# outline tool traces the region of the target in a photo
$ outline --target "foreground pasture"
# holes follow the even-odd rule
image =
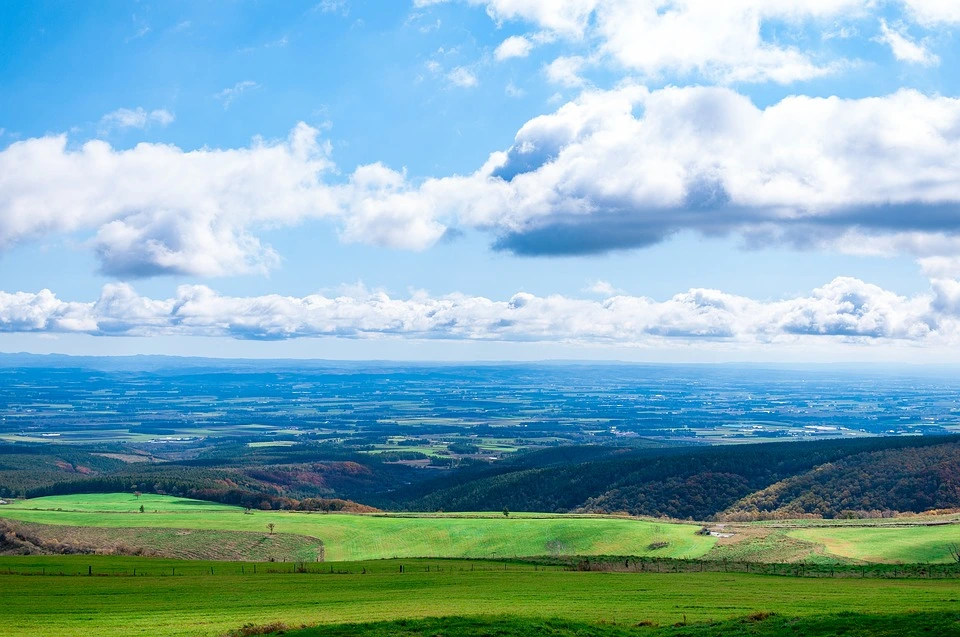
[[[812,617],[832,613],[899,614],[911,612],[960,613],[956,579],[902,580],[812,579],[724,573],[606,573],[563,571],[528,564],[431,560],[390,560],[344,564],[312,565],[324,572],[297,573],[290,564],[259,565],[255,575],[252,564],[175,562],[170,560],[84,556],[48,556],[0,558],[0,635],[110,636],[115,635],[218,635],[247,624],[331,624],[454,616],[490,616],[506,614],[522,618],[554,618],[596,625],[602,622],[632,626],[643,621],[664,625],[732,619],[763,611],[787,617]],[[29,567],[46,575],[3,575]],[[137,567],[137,576],[96,575],[112,571],[129,573]]]

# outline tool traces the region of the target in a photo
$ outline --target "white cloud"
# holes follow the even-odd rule
[[[554,113],[529,120],[517,133],[514,145],[507,153],[493,153],[485,166],[472,175],[429,180],[420,186],[402,185],[407,200],[418,199],[417,208],[437,219],[455,219],[467,226],[488,229],[498,234],[500,248],[527,254],[561,254],[599,252],[653,244],[682,229],[697,230],[707,235],[738,233],[752,243],[783,241],[805,247],[827,247],[846,251],[927,256],[960,254],[960,219],[952,212],[960,202],[960,100],[904,90],[884,97],[860,99],[790,97],[762,109],[730,89],[697,87],[652,90],[627,84],[613,91],[589,90]]]
[[[348,187],[339,190],[344,209],[348,211],[345,216],[342,237],[345,241],[376,244],[415,250],[422,250],[432,245],[443,236],[448,228],[434,218],[433,210],[424,207],[430,197],[431,186],[429,180],[419,189],[407,182],[405,173],[394,171],[379,163],[358,167],[352,175]]]
[[[583,57],[577,56],[562,56],[557,58],[545,66],[544,70],[549,81],[552,83],[561,85],[565,87],[578,87],[583,86],[586,82],[580,75],[581,71],[587,62]]]
[[[247,91],[260,88],[259,84],[250,80],[246,80],[237,83],[232,87],[226,88],[216,94],[215,97],[222,101],[224,109],[228,109],[235,100]]]
[[[960,256],[952,257],[928,257],[917,260],[924,275],[932,279],[960,279]]]
[[[940,64],[940,58],[928,50],[924,45],[916,43],[907,36],[904,27],[891,28],[884,19],[880,19],[881,35],[874,40],[889,45],[894,56],[897,60],[927,66],[935,66]]]
[[[553,113],[531,119],[518,132],[510,150],[494,153],[475,173],[417,180],[381,164],[359,166],[344,182],[327,183],[336,170],[318,130],[302,124],[280,143],[256,140],[250,148],[185,150],[163,144],[142,144],[120,151],[99,140],[71,149],[64,135],[17,141],[0,152],[0,249],[50,234],[88,233],[104,272],[119,276],[177,273],[211,275],[268,271],[279,256],[256,236],[258,229],[299,224],[310,217],[336,220],[344,241],[423,250],[458,226],[484,230],[495,236],[497,248],[523,254],[583,254],[647,246],[685,229],[708,235],[738,234],[749,244],[783,243],[862,254],[911,254],[919,257],[960,256],[960,100],[904,90],[884,97],[860,99],[789,97],[762,109],[730,89],[697,87],[652,90],[628,84],[611,91],[589,90]]]
[[[495,59],[499,61],[520,57],[527,57],[532,49],[534,44],[524,36],[510,36],[503,41],[496,49],[494,53]]]
[[[156,109],[148,112],[141,107],[134,109],[121,108],[105,115],[100,119],[99,128],[102,134],[107,134],[113,130],[124,130],[133,128],[144,129],[153,123],[162,126],[166,126],[173,122],[175,118],[174,114],[164,109]]]
[[[469,4],[476,6],[484,6],[491,18],[498,22],[510,20],[523,20],[541,25],[545,29],[570,37],[582,37],[595,7],[599,4],[599,0],[464,0]],[[443,3],[448,0],[415,0],[414,5],[420,7]]]
[[[462,66],[458,66],[451,70],[446,76],[449,82],[459,87],[468,88],[476,87],[479,83],[478,79],[472,71]]]
[[[935,27],[939,25],[960,24],[960,4],[954,0],[902,0],[908,11],[917,22],[928,27]]]
[[[116,150],[103,141],[90,141],[75,149],[69,148],[64,134],[16,142],[0,153],[0,249],[45,234],[96,231],[92,242],[105,272],[117,275],[180,273],[215,275],[265,270],[276,262],[276,255],[247,232],[247,227],[296,223],[304,218],[332,215],[338,211],[337,194],[322,182],[322,176],[333,168],[328,147],[318,139],[318,131],[301,123],[283,142],[256,141],[250,148],[219,150],[205,148],[188,152],[171,145],[141,143],[130,150]]]
[[[639,346],[675,341],[705,340],[722,343],[792,343],[823,339],[860,345],[897,340],[937,346],[957,345],[960,283],[950,280],[934,280],[932,292],[907,298],[853,278],[838,278],[808,295],[780,301],[759,301],[708,289],[692,289],[661,302],[645,297],[617,295],[599,301],[519,293],[504,301],[455,294],[436,298],[419,292],[404,300],[361,288],[338,296],[312,295],[300,298],[275,295],[256,297],[228,297],[203,286],[181,286],[173,299],[156,300],[140,296],[128,284],[108,284],[95,302],[66,302],[51,292],[0,294],[0,332],[86,333],[96,335],[156,336],[161,335],[227,336],[240,339],[283,339],[309,337],[440,339],[455,340],[518,341]]]
[[[667,74],[698,75],[718,82],[776,82],[784,84],[823,76],[844,67],[842,62],[820,62],[816,54],[765,37],[764,26],[772,24],[795,26],[829,21],[842,17],[859,17],[874,8],[874,0],[743,0],[719,2],[715,0],[463,0],[469,4],[484,6],[494,21],[519,20],[533,25],[554,37],[597,44],[592,54],[606,59],[625,69],[657,79]],[[436,4],[435,0],[420,0],[419,5]]]
[[[581,291],[601,296],[605,298],[624,293],[622,289],[617,288],[607,281],[603,280],[596,280]]]

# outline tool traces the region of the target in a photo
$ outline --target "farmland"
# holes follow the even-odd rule
[[[866,436],[960,431],[960,417],[951,400],[960,385],[953,375],[920,372],[907,376],[878,372],[767,370],[730,366],[611,365],[431,365],[374,363],[304,363],[158,359],[63,359],[59,367],[54,360],[0,355],[0,439],[19,442],[130,443],[150,453],[175,453],[217,437],[256,443],[313,440],[340,441],[366,453],[405,452],[427,457],[450,456],[450,444],[474,444],[477,457],[501,457],[522,449],[585,442],[625,442],[641,437],[667,441],[730,443],[792,439],[854,438]]]

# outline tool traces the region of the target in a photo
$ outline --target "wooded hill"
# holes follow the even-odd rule
[[[960,437],[948,437],[901,437],[757,444],[716,447],[639,448],[600,446],[569,446],[524,453],[494,464],[478,463],[443,472],[394,464],[370,455],[348,452],[328,445],[306,444],[280,449],[218,448],[215,454],[187,461],[131,464],[74,447],[0,445],[0,497],[139,490],[198,498],[257,508],[364,510],[351,500],[382,509],[421,511],[469,511],[614,512],[697,520],[744,520],[812,516],[831,517],[867,517],[960,507]]]
[[[557,462],[557,450],[518,458],[512,466],[501,466],[473,476],[450,476],[409,488],[382,506],[405,506],[412,509],[455,511],[490,510],[612,512],[701,520],[729,517],[753,519],[815,515],[826,517],[875,515],[884,511],[919,512],[932,509],[960,507],[960,441],[955,437],[928,438],[879,438],[849,441],[800,442],[637,451],[605,448],[567,450],[584,459],[573,463]]]

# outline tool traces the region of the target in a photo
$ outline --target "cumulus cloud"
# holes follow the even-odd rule
[[[318,131],[301,123],[284,141],[270,142],[256,140],[250,148],[219,150],[205,148],[189,152],[164,144],[140,144],[129,150],[117,150],[101,140],[89,141],[76,149],[69,149],[66,136],[58,135],[16,142],[0,152],[0,248],[52,233],[95,232],[92,242],[104,272],[120,276],[168,273],[214,275],[266,270],[276,261],[275,253],[248,233],[249,227],[298,223],[302,218],[328,216],[337,212],[336,195],[321,179],[332,169],[328,146],[319,140]]]
[[[153,123],[162,126],[166,126],[173,122],[175,118],[174,114],[164,109],[156,109],[148,112],[140,106],[134,109],[121,108],[105,115],[100,119],[99,128],[102,134],[107,134],[113,130],[124,130],[133,128],[144,129]]]
[[[855,33],[855,28],[835,26],[838,21],[879,17],[891,4],[898,7],[904,18],[928,28],[960,23],[960,3],[949,0],[760,0],[719,1],[715,0],[460,0],[472,5],[483,6],[495,22],[514,21],[526,22],[554,36],[592,45],[592,54],[622,68],[654,79],[672,75],[697,76],[716,82],[774,82],[784,84],[821,77],[847,67],[843,60],[824,60],[818,50],[787,44],[775,35],[778,30],[820,29],[824,34]],[[917,56],[919,44],[910,42],[902,32],[886,28],[882,37],[903,54]],[[446,0],[418,0],[418,5],[433,4]],[[928,53],[924,63],[930,63],[934,56]]]
[[[927,66],[934,66],[940,64],[940,58],[931,52],[923,45],[911,40],[905,32],[905,27],[891,28],[885,20],[880,20],[881,33],[876,40],[889,46],[895,58],[900,61]]]
[[[960,4],[952,0],[902,0],[908,11],[917,22],[928,27],[934,27],[940,25],[960,24]]]
[[[524,57],[528,56],[533,47],[533,43],[524,36],[510,36],[503,41],[494,51],[494,56],[497,61],[503,61],[511,58]]]
[[[586,64],[586,60],[580,56],[561,56],[546,65],[544,69],[549,82],[570,88],[583,86],[586,82],[580,75],[581,71]]]
[[[751,245],[785,242],[804,248],[827,247],[849,252],[930,256],[960,254],[960,216],[960,100],[905,90],[883,97],[860,99],[790,97],[762,109],[731,89],[702,87],[670,88],[653,91],[633,84],[611,91],[587,91],[552,114],[533,118],[520,129],[510,150],[492,155],[486,166],[473,175],[431,181],[429,189],[420,189],[421,209],[448,214],[466,225],[489,229],[498,235],[497,247],[522,254],[574,254],[640,247],[658,242],[681,230],[695,230],[707,235],[739,234]]]
[[[105,285],[99,299],[92,302],[67,302],[47,290],[36,293],[0,293],[0,331],[139,336],[168,335],[225,336],[241,339],[286,339],[308,337],[378,338],[388,336],[411,339],[548,342],[640,346],[674,340],[708,340],[731,343],[776,343],[828,338],[855,344],[894,340],[939,345],[957,342],[960,311],[960,284],[954,280],[935,280],[931,293],[905,297],[853,278],[838,278],[808,295],[780,301],[761,301],[708,289],[692,289],[661,302],[645,297],[614,295],[600,301],[519,293],[503,301],[457,294],[434,298],[422,292],[405,299],[359,289],[351,295],[291,297],[276,295],[230,298],[203,286],[181,286],[172,299],[156,300],[140,296],[128,284]]]
[[[120,151],[99,140],[71,149],[64,135],[17,141],[0,152],[0,249],[53,233],[88,233],[104,272],[121,277],[169,273],[212,275],[267,271],[277,263],[278,255],[256,237],[258,229],[296,224],[310,218],[334,219],[345,241],[421,250],[463,227],[490,232],[496,248],[526,255],[585,254],[648,246],[683,230],[741,237],[747,245],[788,244],[804,248],[829,248],[857,254],[907,254],[919,257],[960,256],[960,100],[905,89],[884,97],[857,99],[789,97],[762,109],[731,89],[712,87],[650,89],[629,83],[611,91],[589,90],[551,114],[535,117],[519,129],[511,148],[493,153],[474,173],[415,180],[383,164],[362,165],[341,179],[317,130],[301,123],[283,141],[256,140],[250,148],[185,150],[163,144],[142,144]]]
[[[468,4],[484,6],[494,21],[521,20],[557,37],[578,41],[585,40],[597,43],[596,53],[629,70],[657,78],[667,73],[696,74],[721,82],[755,82],[770,81],[785,83],[817,77],[836,71],[837,65],[819,63],[811,53],[764,38],[764,26],[770,23],[799,24],[829,19],[868,9],[872,0],[743,0],[736,2],[717,2],[713,0],[465,0]],[[419,0],[418,4],[434,4],[439,0]]]

